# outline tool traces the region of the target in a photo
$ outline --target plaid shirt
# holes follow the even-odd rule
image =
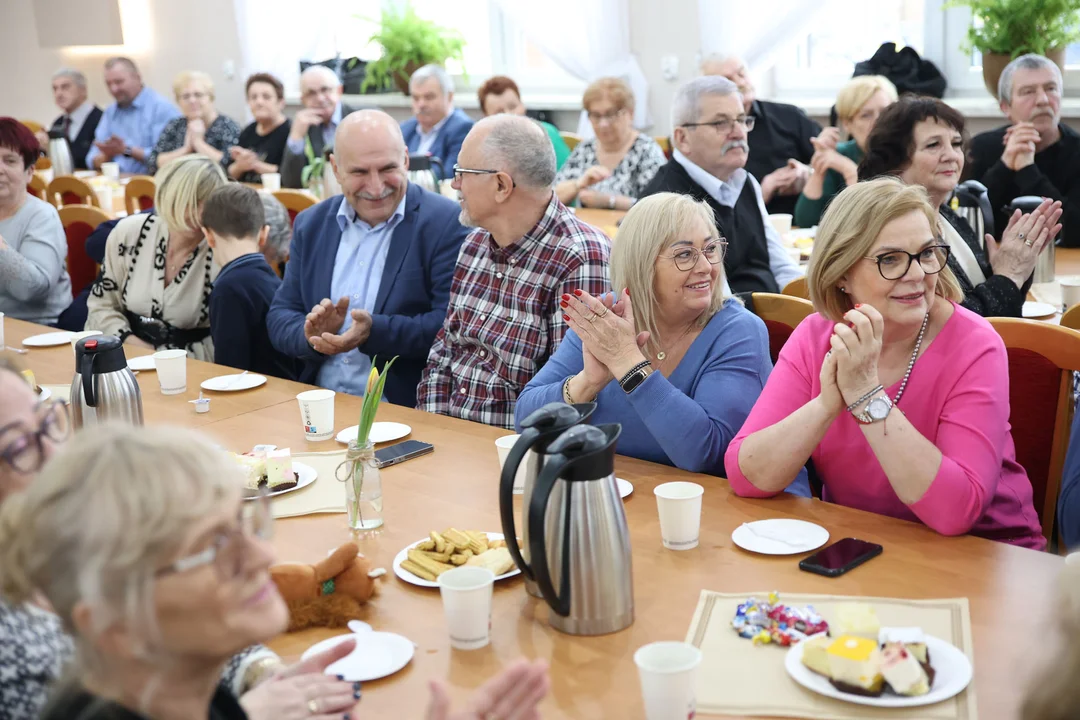
[[[464,240],[454,273],[448,315],[432,347],[418,391],[418,409],[512,429],[517,396],[555,350],[567,330],[559,304],[561,295],[579,288],[596,296],[609,290],[608,261],[611,241],[600,231],[578,219],[553,195],[543,216],[531,231],[508,247],[499,248],[489,232],[477,228]]]

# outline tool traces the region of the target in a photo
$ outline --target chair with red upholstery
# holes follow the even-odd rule
[[[1050,541],[1053,537],[1057,505],[1074,406],[1071,398],[1073,371],[1080,370],[1080,332],[1046,322],[1009,318],[988,318],[1003,340],[1007,350],[1009,363],[1010,423],[1018,462],[1026,471],[1033,488],[1034,507],[1039,514],[1044,536]]]
[[[67,256],[67,269],[71,279],[72,293],[74,297],[95,280],[98,273],[97,263],[88,255],[85,248],[86,240],[98,225],[111,219],[104,211],[96,207],[85,205],[66,205],[58,209],[67,240],[68,251]]]
[[[68,205],[81,204],[101,208],[96,194],[89,184],[74,176],[62,176],[54,178],[47,186],[47,200],[58,208]]]
[[[272,195],[284,205],[289,214],[290,224],[294,221],[297,214],[317,204],[317,201],[308,193],[292,189],[280,189],[282,190],[272,191]]]
[[[770,353],[774,365],[781,349],[800,322],[815,311],[812,304],[807,300],[782,294],[755,292],[752,294],[749,308],[764,322],[769,335]]]
[[[27,186],[28,193],[42,200],[47,201],[47,185],[42,177],[36,173],[33,173]]]
[[[156,185],[152,176],[132,176],[125,185],[125,203],[127,214],[132,215],[149,209],[153,206],[156,189]]]

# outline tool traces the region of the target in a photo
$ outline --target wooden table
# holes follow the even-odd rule
[[[1055,248],[1055,274],[1059,276],[1076,275],[1080,275],[1080,248]]]
[[[575,214],[585,222],[598,228],[605,232],[610,238],[614,239],[619,224],[628,211],[591,208],[575,208]]]
[[[616,471],[636,486],[625,502],[632,539],[636,620],[629,629],[612,635],[589,638],[563,635],[546,624],[547,606],[526,596],[520,578],[500,582],[495,590],[492,646],[469,653],[449,648],[438,592],[408,585],[389,574],[363,619],[377,628],[402,633],[419,645],[411,665],[390,678],[366,684],[361,707],[365,717],[422,717],[429,677],[447,679],[458,702],[509,661],[522,655],[548,659],[552,668],[553,690],[541,709],[544,718],[643,718],[633,653],[642,644],[663,639],[684,639],[701,589],[732,592],[777,591],[924,598],[968,596],[974,640],[975,691],[981,718],[1015,718],[1031,669],[1045,659],[1047,630],[1043,624],[1054,606],[1052,592],[1063,563],[1058,557],[970,537],[945,538],[923,526],[811,500],[786,496],[766,501],[737,498],[723,480],[619,456]],[[399,549],[437,527],[500,530],[496,487],[498,463],[492,441],[507,431],[384,404],[378,418],[410,424],[413,438],[435,444],[436,452],[383,471],[386,526],[361,540],[363,552],[386,569]],[[205,418],[204,430],[231,449],[246,449],[257,443],[274,443],[297,451],[341,448],[333,442],[305,443],[293,394],[298,384],[272,379],[263,387],[224,398],[218,392],[209,416],[196,416],[184,396],[161,396],[148,372],[139,375],[148,420],[193,425]],[[771,517],[801,517],[820,524],[836,539],[853,535],[884,545],[885,554],[842,578],[828,579],[797,570],[797,557],[773,558],[748,554],[731,545],[730,534],[740,523]],[[661,546],[653,489],[658,483],[685,478],[706,485],[700,547],[689,552],[671,552]],[[312,562],[349,537],[344,514],[328,514],[279,521],[273,542],[280,559]],[[21,359],[46,382],[68,380],[70,346],[49,350],[33,350]],[[281,636],[269,645],[290,661],[313,643],[336,633],[324,629]],[[335,411],[337,429],[356,423],[360,399],[338,394]],[[6,329],[9,346],[44,328],[8,320]],[[189,360],[189,387],[195,378],[229,371]],[[777,652],[772,648],[754,648],[747,642],[746,652]]]

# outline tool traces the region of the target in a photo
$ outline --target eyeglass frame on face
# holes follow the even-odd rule
[[[516,181],[509,174],[504,171],[491,169],[481,169],[461,168],[456,162],[452,168],[454,182],[461,183],[463,179],[461,176],[468,174],[479,175],[494,175],[502,173],[510,177],[512,184],[512,188],[516,188]]]
[[[598,124],[605,122],[609,124],[613,123],[627,112],[626,108],[619,108],[603,114],[595,113],[588,110],[586,114],[591,124]]]
[[[331,86],[328,85],[317,88],[312,88],[307,90],[302,93],[302,99],[307,99],[315,97],[331,95],[339,86]]]
[[[902,250],[890,250],[875,256],[864,256],[863,259],[874,261],[882,278],[891,281],[899,280],[906,276],[915,260],[928,251],[942,251],[941,266],[936,270],[931,271],[926,269],[921,259],[918,263],[924,274],[931,275],[939,274],[946,266],[951,250],[950,246],[941,238],[937,238],[937,244],[926,246],[918,253],[913,254]],[[882,268],[881,261],[884,257],[897,254],[908,255],[908,261],[903,272],[895,277],[888,277]]]
[[[725,135],[730,134],[734,127],[737,122],[745,127],[747,132],[751,132],[754,128],[756,123],[756,117],[752,115],[740,115],[733,119],[725,117],[720,120],[705,122],[684,123],[679,126],[684,128],[707,127],[712,127],[720,134]]]
[[[179,97],[179,101],[185,102],[192,99],[201,100],[209,97],[209,93],[202,91],[192,91],[194,92],[182,93]]]
[[[208,565],[213,565],[221,580],[232,580],[242,573],[247,557],[245,553],[252,539],[267,541],[272,537],[273,519],[269,499],[269,492],[263,487],[253,502],[244,501],[238,514],[238,524],[217,533],[210,547],[202,551],[185,556],[154,572],[155,579],[183,573]],[[224,553],[235,546],[236,554],[233,568],[222,568],[220,561]],[[248,507],[253,508],[250,515],[245,512]],[[239,545],[245,540],[246,545]]]
[[[699,250],[698,248],[691,246],[683,248],[679,251],[659,256],[671,260],[675,265],[677,269],[683,272],[691,272],[697,265],[700,257],[704,256],[707,262],[711,265],[718,265],[722,263],[725,255],[725,251],[728,243],[722,236],[708,242],[703,249]],[[694,260],[686,267],[682,266],[676,256],[687,252],[692,254]],[[719,252],[715,260],[710,259],[706,252],[710,246],[718,246]]]
[[[66,403],[59,400],[48,400],[37,403],[33,414],[38,415],[42,407],[47,408],[37,425],[37,429],[27,430],[18,435],[0,451],[0,461],[5,462],[16,471],[22,473],[35,473],[44,465],[45,459],[44,437],[48,437],[53,443],[60,443],[64,441],[70,436],[72,427]],[[47,421],[56,416],[58,409],[66,424],[62,436],[49,435],[46,426]],[[36,447],[38,461],[33,467],[25,468],[18,465],[16,461],[18,456]],[[12,451],[12,447],[18,439],[24,439],[28,441],[17,453]],[[18,427],[19,423],[11,423],[0,428],[0,436],[12,429]]]

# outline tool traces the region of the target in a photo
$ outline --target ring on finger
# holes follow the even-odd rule
[[[1024,243],[1026,246],[1031,247],[1033,246],[1033,242],[1029,239],[1027,240],[1025,240]]]
[[[315,715],[319,714],[319,707],[317,699],[312,699],[307,701],[307,707],[311,715]]]
[[[1021,232],[1017,234],[1017,236],[1019,240],[1024,240],[1026,236],[1025,233]]]

